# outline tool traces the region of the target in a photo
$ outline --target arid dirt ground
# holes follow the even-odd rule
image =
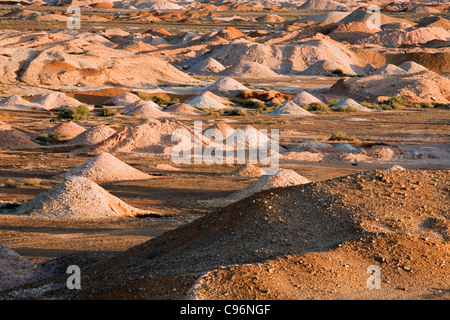
[[[35,262],[40,262],[66,254],[87,250],[110,251],[121,251],[150,239],[162,233],[208,213],[209,209],[197,204],[196,200],[225,197],[256,179],[225,176],[239,165],[178,165],[179,171],[151,171],[159,163],[170,163],[170,157],[126,156],[120,158],[127,163],[154,176],[151,180],[108,183],[101,185],[112,193],[135,207],[156,211],[171,216],[166,218],[121,219],[101,222],[93,221],[74,222],[62,221],[41,221],[31,218],[0,215],[2,229],[0,242]],[[447,110],[427,110],[419,109],[370,114],[346,114],[320,115],[311,119],[291,118],[281,126],[281,145],[288,147],[306,139],[327,139],[334,131],[343,131],[364,143],[383,143],[408,150],[425,148],[442,152],[442,159],[388,161],[371,163],[360,162],[356,167],[349,162],[334,161],[314,163],[298,161],[282,161],[280,167],[293,170],[315,182],[342,176],[363,170],[386,169],[395,164],[412,169],[448,169],[448,134],[450,127]],[[4,182],[10,179],[17,181],[18,187],[0,187],[0,199],[10,202],[23,203],[59,182],[53,177],[87,161],[90,157],[63,154],[60,147],[46,147],[46,149],[33,151],[2,151],[0,159],[0,181]],[[267,129],[280,127],[280,119],[266,116],[242,118],[230,117],[236,127],[248,124]],[[24,127],[28,130],[38,130],[34,122],[42,116],[33,112],[1,112],[11,118],[10,122]],[[37,178],[40,182],[38,186],[26,185],[27,180]]]
[[[0,190],[0,257],[4,245],[31,263],[37,275],[30,283],[24,283],[0,292],[0,299],[241,299],[245,300],[362,299],[450,299],[450,236],[449,227],[450,119],[448,78],[449,70],[448,42],[438,37],[446,34],[444,12],[436,14],[444,26],[435,32],[436,39],[418,44],[400,43],[409,39],[398,37],[396,46],[340,41],[326,24],[289,24],[252,21],[263,13],[246,10],[223,10],[214,14],[220,18],[239,15],[243,21],[202,20],[193,22],[132,20],[134,10],[86,9],[80,39],[61,31],[61,43],[54,40],[50,30],[64,29],[65,22],[11,19],[2,16],[17,6],[1,5],[0,12],[1,33],[0,100],[15,95],[21,96],[27,103],[42,94],[57,92],[92,107],[87,118],[70,122],[87,130],[101,123],[118,132],[96,144],[99,149],[69,144],[64,139],[44,145],[10,148],[15,136],[0,135]],[[191,75],[188,69],[204,58],[215,57],[229,66],[244,64],[246,58],[258,60],[266,52],[256,71],[273,69],[283,74],[274,77],[232,76],[248,89],[239,96],[265,106],[287,100],[305,89],[324,100],[352,97],[374,105],[391,97],[378,89],[403,93],[414,102],[428,103],[427,107],[407,107],[373,112],[312,110],[309,116],[273,116],[250,108],[239,114],[170,115],[161,125],[174,124],[192,130],[195,121],[202,121],[203,129],[215,123],[225,123],[234,129],[251,126],[257,129],[279,130],[281,151],[279,168],[292,170],[311,182],[262,191],[227,206],[220,203],[261,178],[231,175],[241,164],[174,164],[168,152],[154,153],[145,139],[164,147],[162,134],[141,133],[154,117],[137,114],[102,116],[106,108],[126,110],[126,105],[105,105],[107,100],[123,93],[134,93],[150,112],[165,112],[147,104],[158,94],[168,101],[188,102],[207,86],[224,77],[207,71]],[[91,160],[101,147],[126,164],[147,174],[149,179],[97,182],[100,187],[132,207],[151,213],[133,216],[84,219],[34,217],[35,211],[16,211],[40,194],[49,199],[63,181],[60,175]],[[57,110],[14,110],[0,108],[0,131],[13,132],[29,143],[64,121]],[[330,58],[361,71],[359,75],[300,74],[312,65],[307,54],[322,62],[329,47]],[[179,44],[169,36],[170,44],[143,43],[123,49],[122,44],[139,42],[150,27],[161,32],[198,33],[194,41]],[[69,265],[81,266],[83,291],[72,291],[65,288],[66,269]],[[367,266],[381,267],[381,290],[367,290]],[[291,21],[327,11],[276,10],[271,12]],[[430,70],[409,73],[392,68],[409,59],[419,61]],[[389,18],[407,19],[415,23],[426,17],[426,13],[389,12]],[[27,6],[28,10],[49,14],[62,8],[57,6]],[[124,136],[133,139],[125,151],[114,149]],[[269,30],[269,35],[248,37],[255,30]],[[308,54],[291,51],[292,42],[305,49]],[[361,40],[370,39],[372,31],[363,29]],[[386,64],[388,73],[370,76]],[[163,62],[164,66],[148,72],[144,69]],[[98,30],[109,30],[112,34],[99,37]],[[135,59],[146,66],[132,69]],[[234,104],[230,91],[221,93]],[[337,142],[332,139],[336,133],[345,136]],[[212,30],[225,30],[218,37]],[[116,59],[110,66],[101,63]],[[390,170],[394,166],[401,166],[403,170]],[[129,80],[133,85],[120,85]]]

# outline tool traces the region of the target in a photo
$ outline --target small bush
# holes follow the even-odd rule
[[[224,115],[235,116],[246,116],[249,114],[246,111],[238,108],[236,108],[229,110],[228,108],[226,109],[221,109],[225,111],[223,113]]]
[[[395,96],[387,100],[381,102],[380,105],[381,109],[386,110],[398,110],[402,109],[407,106],[408,106],[406,102],[403,97],[399,96]]]
[[[309,111],[314,111],[318,113],[330,113],[331,111],[330,107],[325,104],[321,102],[319,103],[312,103],[308,105],[306,110]]]
[[[360,104],[363,106],[371,109],[382,110],[382,107],[381,109],[380,104],[376,103],[366,102],[361,102]]]
[[[88,117],[89,112],[89,108],[85,105],[81,105],[75,108],[76,109],[61,110],[58,115],[58,118],[64,119],[79,120],[86,120]]]
[[[346,133],[344,132],[333,132],[331,136],[328,140],[331,141],[353,141],[356,139],[353,137],[348,137]]]
[[[336,69],[334,70],[330,73],[334,76],[338,76],[341,77],[345,76],[345,73],[340,69]]]
[[[352,107],[336,107],[338,108],[333,108],[333,111],[340,112],[358,112],[358,110]]]
[[[215,109],[211,108],[202,108],[204,109],[200,109],[204,112],[209,116],[219,117],[221,114],[220,110]]]
[[[163,96],[159,95],[155,95],[150,99],[154,102],[159,105],[162,105],[169,106],[180,102],[180,100],[176,98],[172,99],[173,98],[166,98]]]
[[[109,108],[105,108],[103,109],[99,112],[99,116],[103,116],[105,117],[109,116],[113,116],[117,114],[117,111],[113,109]]]
[[[41,181],[40,179],[36,178],[33,178],[25,180],[24,185],[29,186],[31,186],[36,187],[40,185]]]
[[[341,101],[338,99],[334,99],[326,101],[326,105],[330,107],[331,107],[335,105]]]
[[[8,188],[17,188],[18,186],[18,185],[17,181],[10,179],[9,179],[4,182],[4,186]]]
[[[65,136],[60,134],[55,134],[52,133],[48,134],[41,134],[37,137],[34,139],[31,140],[41,145],[47,145],[61,142],[62,141],[66,140],[66,138]]]
[[[257,109],[264,105],[263,104],[257,101],[250,100],[246,100],[235,98],[231,100],[233,103],[246,108]]]

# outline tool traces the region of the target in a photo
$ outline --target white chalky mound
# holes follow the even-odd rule
[[[234,202],[248,197],[258,192],[272,188],[285,187],[303,184],[309,183],[311,181],[292,170],[284,169],[279,169],[277,173],[273,175],[266,175],[262,177],[258,180],[250,184],[246,187],[232,194],[225,199],[230,202]]]
[[[74,122],[70,121],[71,122],[66,122],[58,124],[51,128],[48,132],[54,134],[59,135],[65,139],[69,140],[74,138],[87,130],[83,127],[79,125]]]
[[[0,291],[6,290],[26,283],[35,278],[37,274],[36,267],[32,263],[21,256],[12,250],[0,244]]]
[[[36,148],[41,146],[33,142],[28,135],[12,127],[8,124],[0,121],[0,149],[21,149]]]
[[[369,108],[365,107],[358,103],[354,100],[350,98],[348,98],[346,99],[341,101],[333,106],[331,107],[333,108],[337,108],[346,109],[351,108],[361,112],[371,112],[375,111]]]
[[[260,177],[264,175],[265,171],[261,168],[255,165],[250,163],[246,163],[229,173],[228,175],[232,176],[247,177]]]
[[[430,70],[423,66],[413,61],[406,61],[399,65],[398,67],[409,73],[417,73],[425,71],[430,71]]]
[[[227,108],[229,107],[223,103],[227,103],[227,100],[221,97],[220,97],[209,91],[207,91],[195,98],[188,101],[186,102],[189,104],[195,107],[202,109],[222,109]]]
[[[99,183],[102,182],[125,181],[130,180],[143,180],[152,178],[147,174],[142,172],[132,167],[110,154],[105,152],[98,155],[81,165],[60,176],[62,178],[67,178],[73,176],[78,176],[86,178]]]
[[[312,103],[320,103],[321,101],[317,98],[311,94],[305,91],[302,91],[291,98],[288,100],[300,106],[303,105],[308,105]]]
[[[199,110],[198,110],[189,104],[185,103],[177,103],[175,104],[170,106],[165,109],[165,111],[170,113],[174,115],[205,115],[207,114],[203,112]]]
[[[27,214],[31,216],[46,219],[50,219],[54,218],[61,219],[89,219],[115,217],[129,217],[149,213],[133,207],[116,197],[112,195],[95,183],[87,178],[76,176],[71,176],[48,191],[40,194],[17,209],[17,213],[23,215]]]
[[[271,112],[267,113],[270,115],[287,116],[313,116],[313,114],[309,112],[295,103],[289,100],[287,100],[279,107]]]
[[[146,118],[160,118],[169,117],[173,116],[170,113],[166,112],[160,110],[158,105],[155,103],[151,101],[145,101],[143,102],[138,102],[132,105],[127,107],[128,111],[125,112],[125,115],[132,116],[134,116]],[[135,106],[134,108],[132,107]]]
[[[144,101],[136,95],[128,92],[125,92],[120,94],[105,101],[104,105],[122,106],[126,106],[131,105],[139,101]]]
[[[73,98],[69,97],[63,93],[59,92],[53,92],[48,94],[40,95],[31,99],[30,102],[38,104],[43,108],[47,110],[73,108],[83,104],[79,101]]]
[[[230,77],[225,77],[218,80],[214,83],[209,86],[208,86],[202,91],[208,91],[216,93],[227,93],[239,91],[246,91],[250,90],[239,82]]]
[[[43,110],[43,108],[38,104],[30,102],[24,99],[17,95],[13,95],[13,96],[8,97],[0,101],[0,109],[7,110]]]
[[[188,70],[189,73],[199,74],[212,73],[218,73],[226,69],[225,68],[220,62],[213,58],[207,58],[195,64],[189,69]]]
[[[117,132],[108,126],[103,124],[100,124],[88,129],[84,131],[72,139],[67,142],[68,145],[90,145],[98,143],[103,141],[112,135]]]
[[[265,78],[269,77],[271,78],[276,77],[280,77],[281,76],[269,68],[261,64],[254,62],[242,62],[228,68],[220,73],[220,75],[224,75],[245,78]],[[248,90],[247,88],[244,90]]]

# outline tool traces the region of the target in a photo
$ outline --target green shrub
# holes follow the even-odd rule
[[[395,96],[387,100],[381,102],[380,105],[381,109],[386,110],[398,110],[402,109],[407,106],[408,106],[407,102],[405,101],[403,97],[399,96]]]
[[[36,187],[40,185],[41,181],[40,179],[36,178],[33,178],[25,180],[24,185],[29,186],[31,186]]]
[[[331,72],[332,75],[341,77],[345,76],[344,72],[340,69],[336,69]]]
[[[236,104],[245,108],[257,109],[264,105],[263,104],[257,101],[251,100],[246,100],[235,98],[230,100]]]
[[[346,133],[344,132],[333,132],[331,136],[328,140],[331,141],[353,141],[356,139],[353,137],[348,137]]]
[[[338,99],[334,99],[326,101],[326,105],[330,107],[331,107],[335,105],[341,101]]]
[[[382,107],[381,109],[380,104],[376,103],[366,102],[367,101],[359,103],[363,106],[371,109],[382,110]]]
[[[216,109],[210,108],[202,108],[204,109],[200,109],[204,112],[209,116],[219,117],[221,115],[221,111]]]
[[[109,116],[113,116],[117,114],[117,111],[113,109],[109,108],[105,108],[103,109],[99,112],[99,116],[103,116],[105,117]]]
[[[60,142],[66,140],[66,138],[65,136],[60,134],[55,134],[52,133],[48,134],[41,134],[37,137],[34,139],[31,140],[41,145],[47,145]]]
[[[85,105],[81,105],[73,109],[61,110],[58,115],[58,118],[64,119],[79,120],[86,120],[88,117],[89,112],[89,108]]]
[[[157,104],[162,106],[163,105],[169,106],[180,102],[180,100],[176,98],[165,98],[164,96],[158,95],[156,95],[152,97],[151,100]]]
[[[358,112],[358,110],[352,107],[336,107],[338,108],[333,108],[333,111],[340,112]]]
[[[12,179],[9,179],[4,182],[4,186],[8,188],[17,188],[18,186],[18,182]]]
[[[318,113],[330,113],[331,111],[330,107],[325,104],[321,102],[319,103],[312,103],[308,105],[306,110],[309,111],[314,111]]]

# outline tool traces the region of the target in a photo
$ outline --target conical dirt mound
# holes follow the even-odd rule
[[[312,103],[320,103],[321,101],[317,98],[311,94],[305,91],[302,91],[291,98],[288,100],[300,106],[304,105],[308,105]]]
[[[166,108],[165,111],[175,115],[205,115],[207,114],[193,107],[189,104],[185,103],[177,103]]]
[[[203,90],[205,91],[209,91],[215,93],[220,93],[224,94],[229,93],[233,93],[237,91],[245,91],[249,90],[248,88],[243,85],[239,82],[230,77],[225,77],[216,81],[215,83],[208,86]]]
[[[358,299],[448,299],[447,266],[449,260],[448,243],[450,239],[449,223],[441,208],[448,208],[448,187],[449,171],[398,170],[361,172],[352,175],[314,183],[265,191],[212,213],[133,248],[84,272],[90,279],[79,292],[64,290],[46,295],[53,298],[103,299],[119,297],[123,299],[183,299],[190,297],[208,299]],[[368,290],[367,283],[369,276],[366,269],[372,265],[380,266],[382,281],[380,290]],[[145,287],[153,290],[137,290]]]
[[[8,97],[0,101],[0,109],[11,110],[42,110],[43,108],[38,104],[30,102],[16,95],[15,95]]]
[[[48,191],[40,194],[17,209],[17,213],[21,215],[28,215],[34,217],[46,219],[51,219],[55,218],[62,219],[87,219],[117,217],[126,217],[135,216],[141,214],[148,214],[148,212],[133,207],[127,204],[118,198],[112,195],[95,183],[87,178],[75,176],[71,176]]]
[[[138,102],[128,107],[127,106],[128,111],[125,112],[125,115],[140,117],[145,118],[160,118],[169,117],[173,116],[170,113],[159,110],[159,108],[155,107],[153,102]],[[137,106],[133,108],[134,105],[136,105]]]
[[[253,164],[249,163],[243,165],[229,173],[230,176],[249,177],[260,177],[264,175],[265,171],[261,168]]]
[[[69,97],[63,93],[59,92],[54,92],[38,96],[31,99],[30,102],[35,103],[39,105],[46,110],[59,109],[71,108],[76,107],[83,104],[81,102],[73,98]]]
[[[62,178],[67,178],[73,176],[80,176],[99,183],[104,182],[122,181],[131,180],[141,180],[150,179],[149,175],[138,170],[130,166],[108,153],[101,153],[83,164],[60,176]]]
[[[23,284],[31,280],[36,277],[38,273],[35,266],[29,261],[22,257],[18,254],[12,250],[0,244],[0,291],[6,290]]]
[[[111,136],[107,139],[100,143],[77,150],[75,153],[93,154],[97,154],[105,152],[112,153],[128,153],[132,152],[160,154],[170,154],[172,148],[179,142],[172,142],[172,133],[177,129],[185,129],[193,134],[193,130],[177,121],[167,120],[145,119],[135,126],[129,126]]]
[[[225,68],[225,67],[219,62],[213,58],[208,58],[206,59],[201,61],[195,64],[189,69],[188,70],[189,73],[199,74],[212,73],[218,73],[226,69]]]
[[[40,147],[38,144],[34,143],[28,135],[20,131],[1,121],[0,122],[0,149],[22,149],[35,148]]]
[[[306,178],[298,174],[294,170],[281,169],[274,175],[269,175],[265,176],[244,188],[234,193],[227,198],[228,202],[233,202],[241,200],[261,191],[273,188],[284,187],[296,185],[309,183],[311,181]]]
[[[333,106],[333,108],[341,108],[345,110],[346,109],[353,109],[357,111],[364,112],[371,112],[375,111],[369,108],[365,107],[358,103],[354,100],[350,98],[348,98],[346,99],[341,101]]]
[[[104,105],[123,106],[127,106],[142,100],[141,98],[140,98],[136,95],[132,93],[126,92],[120,94],[105,101]]]
[[[115,133],[117,132],[108,126],[103,124],[98,125],[94,126],[81,133],[74,138],[67,142],[68,145],[92,145],[101,142],[105,140]]]
[[[70,122],[66,122],[58,124],[50,129],[48,132],[53,134],[58,135],[67,140],[72,139],[85,132],[86,130],[85,128],[75,123],[76,122],[68,121]]]
[[[295,103],[290,100],[284,102],[281,106],[271,112],[267,113],[271,115],[288,116],[313,116],[313,114],[309,112]]]
[[[232,76],[244,78],[265,78],[269,77],[272,78],[276,77],[280,77],[280,75],[265,66],[255,62],[242,62],[231,67],[221,72],[220,71],[220,75]],[[245,89],[240,88],[243,90]]]
[[[225,103],[229,102],[224,98],[220,97],[209,91],[205,91],[204,93],[197,97],[186,102],[189,104],[195,107],[203,109],[221,109],[228,108],[228,107]]]

